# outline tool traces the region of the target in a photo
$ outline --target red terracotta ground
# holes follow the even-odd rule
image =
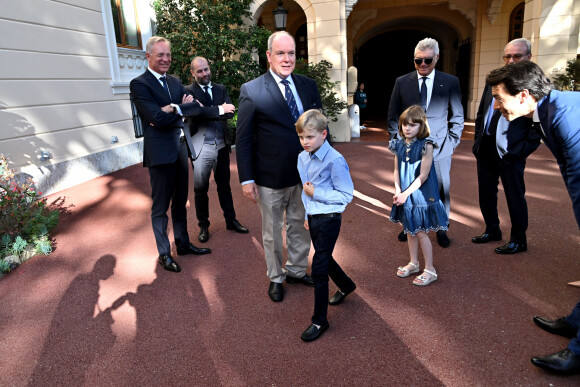
[[[554,159],[544,145],[529,159],[526,174],[530,219],[528,252],[506,257],[492,253],[499,244],[473,245],[469,239],[484,230],[477,202],[476,170],[468,132],[453,158],[452,181],[451,247],[443,250],[434,244],[435,265],[441,279],[424,289],[411,284],[413,278],[397,278],[395,269],[408,261],[407,244],[396,241],[400,226],[388,222],[393,188],[392,178],[393,156],[386,150],[385,132],[372,127],[356,142],[335,144],[349,162],[355,186],[355,198],[346,210],[335,256],[359,287],[342,305],[329,308],[330,329],[315,343],[302,343],[299,335],[308,325],[313,306],[313,289],[299,285],[285,285],[286,299],[279,305],[270,301],[267,295],[268,282],[261,246],[260,215],[256,206],[242,197],[235,162],[232,162],[232,187],[239,220],[252,231],[247,236],[227,231],[218,206],[214,182],[211,187],[211,255],[178,257],[183,272],[176,274],[163,271],[156,263],[156,251],[149,220],[150,194],[147,170],[136,165],[50,196],[49,201],[63,196],[72,211],[63,217],[55,233],[56,249],[49,257],[36,257],[0,280],[0,385],[111,385],[298,386],[302,385],[549,386],[579,386],[580,376],[564,377],[548,374],[530,365],[529,357],[561,351],[568,341],[537,329],[531,320],[534,315],[558,316],[566,314],[580,298],[580,289],[565,285],[569,281],[580,280],[579,235],[569,199]],[[504,236],[509,236],[509,220],[504,198],[500,196],[500,211]],[[192,209],[189,217],[191,240],[196,241],[198,230]]]

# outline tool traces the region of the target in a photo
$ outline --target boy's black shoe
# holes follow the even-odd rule
[[[329,325],[327,321],[326,323],[320,326],[320,328],[317,328],[316,325],[312,324],[302,333],[301,338],[302,340],[307,342],[315,340],[321,336],[329,327]]]
[[[348,295],[353,292],[356,288],[356,285],[355,288],[348,292],[337,291],[329,300],[329,305],[333,306],[342,303],[346,297]]]

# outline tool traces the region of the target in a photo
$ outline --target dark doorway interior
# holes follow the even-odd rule
[[[428,36],[437,37],[419,30],[398,30],[379,35],[370,39],[355,53],[354,64],[357,68],[359,81],[364,82],[368,97],[367,115],[370,119],[386,121],[390,97],[396,78],[415,70],[413,62],[414,48],[418,42]],[[439,70],[446,58],[442,57],[435,68]],[[438,38],[441,52],[444,48]]]

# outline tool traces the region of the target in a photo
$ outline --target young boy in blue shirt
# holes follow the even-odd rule
[[[343,156],[326,142],[327,130],[327,119],[319,110],[313,109],[303,113],[296,123],[297,134],[304,149],[298,156],[298,169],[303,186],[302,198],[306,212],[305,228],[309,230],[315,252],[312,265],[312,276],[315,286],[315,303],[312,323],[301,335],[302,340],[309,341],[317,339],[329,326],[327,319],[327,305],[339,305],[347,295],[356,289],[356,285],[344,272],[333,258],[332,253],[340,231],[341,223],[341,214],[353,197],[353,185],[348,166]],[[340,289],[329,299],[329,276]]]

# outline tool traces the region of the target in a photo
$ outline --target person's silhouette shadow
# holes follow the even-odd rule
[[[115,256],[108,254],[99,258],[90,273],[80,274],[73,280],[61,299],[53,317],[44,347],[30,380],[30,385],[83,385],[85,374],[95,359],[112,347],[116,339],[111,328],[113,321],[111,312],[122,305],[126,300],[124,296],[115,301],[112,306],[101,311],[93,317],[99,296],[99,282],[108,278],[113,275],[116,262]]]

